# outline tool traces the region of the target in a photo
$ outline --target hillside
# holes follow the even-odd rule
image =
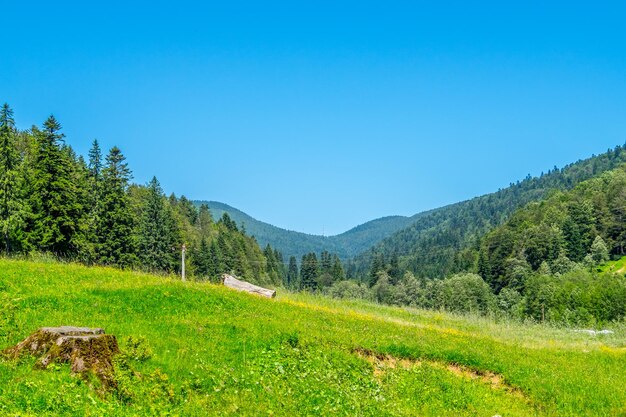
[[[479,254],[479,272],[496,289],[512,285],[520,274],[521,268],[536,272],[542,265],[545,270],[544,274],[549,274],[551,270],[559,271],[567,264],[574,262],[578,263],[597,264],[607,260],[610,255],[619,257],[623,256],[626,245],[626,234],[624,198],[626,194],[626,165],[579,184],[571,191],[557,192],[541,202],[534,202],[517,211],[502,225],[496,228],[483,239]]]
[[[193,201],[198,208],[202,203],[207,204],[215,219],[219,218],[226,212],[239,225],[243,224],[248,234],[255,237],[261,246],[269,244],[280,251],[287,260],[291,255],[299,259],[306,253],[314,252],[318,253],[324,250],[337,254],[340,258],[345,259],[355,256],[376,244],[386,237],[408,225],[412,219],[402,216],[389,216],[373,220],[353,228],[339,235],[329,236],[312,235],[280,228],[258,220],[247,214],[235,208],[223,203],[212,201]]]
[[[125,359],[117,362],[118,391],[100,396],[96,388],[71,375],[66,364],[45,371],[33,369],[34,359],[0,360],[0,415],[74,416],[79,415],[315,415],[532,416],[594,416],[623,414],[626,394],[622,388],[626,367],[626,328],[614,326],[615,334],[592,336],[585,333],[534,325],[498,324],[486,319],[466,318],[441,313],[379,306],[363,302],[336,301],[320,297],[282,293],[274,300],[261,299],[210,284],[184,283],[167,278],[138,273],[54,263],[0,260],[0,348],[13,345],[41,326],[67,324],[102,327],[119,338]]]
[[[516,210],[531,202],[541,200],[556,190],[569,190],[581,182],[617,167],[626,161],[626,151],[624,147],[618,146],[600,155],[573,163],[561,169],[555,168],[538,177],[528,177],[524,180],[496,192],[413,216],[412,224],[384,239],[368,251],[358,256],[354,261],[356,268],[363,277],[368,273],[373,255],[381,254],[388,259],[394,254],[400,255],[402,269],[408,269],[419,277],[435,278],[448,276],[456,272],[477,269],[479,239],[488,232],[505,221]]]

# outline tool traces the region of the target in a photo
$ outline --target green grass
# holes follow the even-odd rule
[[[209,284],[183,283],[167,278],[110,269],[52,263],[0,260],[0,348],[11,346],[42,326],[71,325],[102,327],[118,337],[123,351],[134,353],[126,341],[129,336],[142,337],[153,354],[148,360],[132,360],[118,369],[120,392],[103,395],[79,378],[71,376],[66,364],[46,370],[33,370],[34,358],[15,361],[0,358],[0,415],[176,415],[185,416],[226,415],[321,415],[530,416],[534,415],[599,416],[626,415],[626,329],[623,324],[614,325],[615,334],[595,337],[565,329],[492,321],[481,318],[381,306],[357,301],[340,301],[309,295],[280,293],[276,300],[263,299]],[[409,365],[377,368],[354,349],[368,350]],[[498,375],[503,384],[494,385],[475,375],[488,372]],[[459,365],[468,372],[452,372],[451,364]]]
[[[598,272],[606,272],[613,273],[626,274],[626,255],[617,260],[613,261],[609,261],[604,263],[598,267]]]

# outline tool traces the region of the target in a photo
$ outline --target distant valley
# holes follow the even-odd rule
[[[239,226],[243,224],[248,235],[254,236],[262,247],[268,244],[280,251],[287,260],[291,255],[298,258],[307,253],[314,252],[318,253],[325,250],[335,253],[342,259],[348,259],[366,251],[384,239],[405,228],[415,221],[415,217],[395,216],[388,216],[367,222],[338,235],[332,236],[313,235],[284,229],[258,220],[244,212],[221,202],[209,201],[194,201],[195,206],[199,206],[203,203],[207,204],[213,216],[217,220],[226,212]]]

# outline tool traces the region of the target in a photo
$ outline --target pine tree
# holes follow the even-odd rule
[[[89,162],[88,166],[91,183],[91,189],[92,197],[94,200],[94,206],[97,206],[98,199],[100,192],[100,186],[102,170],[102,153],[98,142],[95,138],[89,151]]]
[[[198,211],[190,200],[188,200],[183,194],[178,201],[179,210],[180,210],[191,225],[196,224],[198,217]]]
[[[19,193],[19,177],[18,172],[19,156],[16,148],[15,137],[16,133],[15,128],[12,109],[5,103],[0,111],[0,226],[2,234],[4,250],[7,254],[13,250],[11,235],[17,227],[22,224],[21,201]]]
[[[286,277],[286,270],[283,256],[281,252],[276,249],[274,249],[274,255],[276,262],[276,267],[278,275],[278,281],[275,283],[281,283],[285,281]]]
[[[135,262],[136,252],[133,234],[134,223],[127,191],[131,177],[131,173],[119,148],[113,146],[106,158],[106,165],[102,172],[102,184],[97,216],[98,228],[96,251],[98,261],[104,264],[123,266],[130,266]]]
[[[373,254],[372,260],[369,279],[369,286],[372,287],[375,285],[379,278],[379,272],[384,271],[385,269],[385,262],[383,254]]]
[[[60,143],[64,136],[60,131],[61,126],[54,117],[50,116],[44,123],[43,131],[36,131],[37,147],[33,165],[30,195],[30,203],[33,214],[32,230],[28,237],[32,247],[66,256],[74,254],[76,249],[73,240],[79,227],[80,212],[82,208],[77,198],[77,185],[72,177],[73,171],[69,154],[61,148]]]
[[[216,241],[213,241],[209,247],[209,255],[207,258],[207,267],[206,265],[207,274],[212,281],[218,280],[220,275],[226,271],[223,266],[222,256]]]
[[[197,221],[196,223],[201,237],[207,238],[209,234],[211,229],[211,225],[213,224],[213,219],[210,211],[208,206],[204,202],[200,207],[198,211]]]
[[[289,288],[299,288],[298,281],[299,277],[297,261],[295,256],[291,256],[289,261],[289,265],[287,274],[286,279],[286,286]]]
[[[333,279],[333,283],[334,282],[345,280],[345,275],[343,267],[341,262],[338,256],[337,255],[333,255],[333,264],[331,270],[331,275]]]
[[[170,272],[174,271],[178,261],[178,243],[177,232],[172,214],[166,205],[166,201],[159,183],[155,176],[148,185],[148,191],[146,199],[143,205],[143,211],[139,234],[139,256],[144,267],[152,271],[163,271]]]
[[[98,141],[94,139],[88,154],[89,161],[87,165],[87,177],[86,192],[88,205],[87,209],[88,215],[84,226],[86,238],[83,250],[88,252],[82,256],[91,262],[98,261],[96,253],[99,233],[98,227],[100,226],[98,216],[102,211],[101,203],[102,183],[102,153]]]
[[[194,265],[196,269],[196,275],[200,277],[208,277],[210,272],[209,268],[211,260],[210,259],[209,246],[205,238],[201,238],[200,244],[197,249],[194,258]]]
[[[323,274],[330,274],[332,266],[331,255],[328,251],[325,250],[320,253],[320,273]]]
[[[317,284],[319,276],[319,268],[318,261],[317,257],[315,253],[310,253],[303,256],[301,264],[301,283],[302,289],[313,290],[317,288]]]
[[[226,273],[233,273],[234,264],[232,252],[226,240],[225,233],[220,231],[220,232],[217,238],[217,251],[219,254],[219,259],[220,261],[217,266],[218,272],[219,274]]]
[[[279,280],[278,261],[276,257],[275,251],[273,250],[269,244],[267,244],[263,252],[266,260],[266,271],[271,282],[276,282]]]

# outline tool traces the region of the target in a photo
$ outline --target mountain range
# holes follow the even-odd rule
[[[337,254],[340,258],[345,260],[353,257],[367,250],[378,243],[383,239],[408,226],[415,221],[414,217],[398,216],[387,216],[364,223],[338,235],[330,236],[313,235],[281,228],[259,220],[240,210],[224,203],[213,201],[194,201],[195,205],[207,204],[213,216],[217,220],[227,213],[236,224],[243,227],[248,235],[254,236],[262,247],[268,244],[281,252],[286,260],[291,256],[298,258],[307,253],[314,252],[318,253],[324,250]]]
[[[207,204],[216,220],[226,213],[250,235],[255,237],[261,246],[269,244],[280,251],[286,260],[291,256],[298,258],[307,253],[326,250],[336,254],[343,260],[350,260],[359,275],[365,274],[373,256],[377,254],[387,257],[398,255],[402,262],[403,269],[408,269],[421,276],[442,277],[455,272],[475,268],[477,261],[477,246],[481,237],[503,222],[518,209],[530,202],[541,200],[555,191],[571,189],[578,184],[601,173],[615,168],[626,161],[626,147],[618,146],[604,153],[572,163],[560,169],[555,167],[536,177],[528,177],[496,192],[410,216],[387,216],[367,222],[338,235],[328,236],[313,235],[281,228],[259,220],[229,205],[213,201],[194,201],[196,205]]]

